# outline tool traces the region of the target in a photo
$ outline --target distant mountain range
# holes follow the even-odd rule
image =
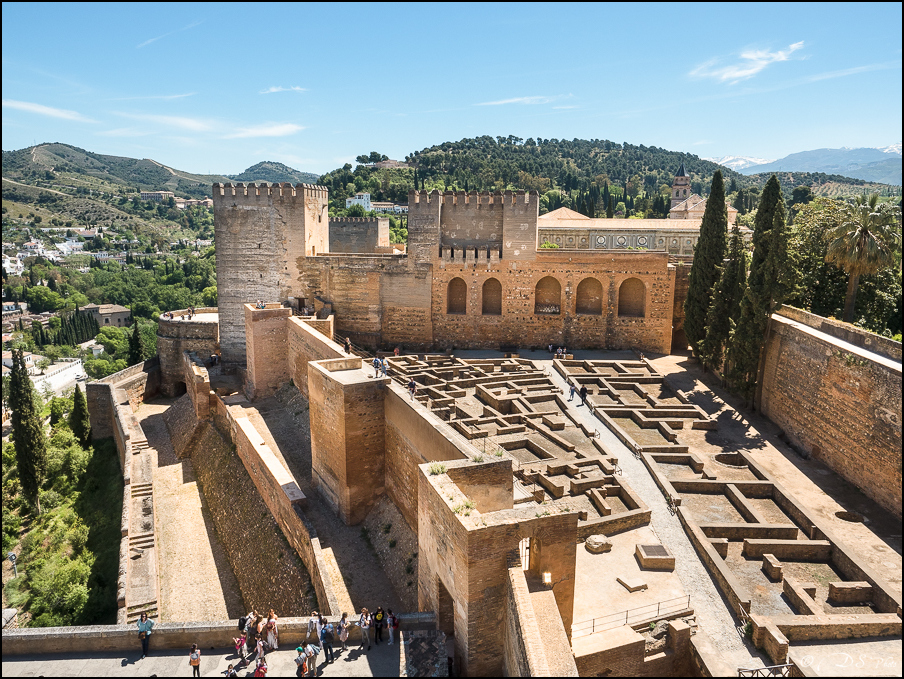
[[[71,172],[76,174],[92,176],[115,184],[136,187],[142,190],[169,190],[180,196],[209,197],[212,183],[249,182],[255,181],[305,183],[316,183],[320,175],[295,170],[281,163],[270,161],[261,162],[236,175],[194,174],[172,168],[150,159],[139,159],[99,154],[63,143],[47,143],[19,150],[2,152],[2,171],[5,178],[26,181],[45,178],[46,174]]]
[[[728,156],[711,160],[745,175],[750,175],[774,172],[801,172],[822,173],[847,176],[867,181],[898,185],[902,185],[902,144],[900,142],[881,148],[849,148],[831,149],[827,148],[795,153],[777,160],[767,160],[741,156]]]

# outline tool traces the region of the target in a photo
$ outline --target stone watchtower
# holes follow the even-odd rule
[[[676,175],[672,187],[670,209],[681,203],[691,195],[690,180],[685,168],[683,161]]]
[[[241,364],[245,362],[245,311],[242,305],[259,300],[287,299],[293,295],[293,287],[299,276],[299,260],[329,251],[328,191],[326,187],[304,184],[231,184],[214,183],[213,190],[217,266],[220,343],[222,358],[225,363]]]

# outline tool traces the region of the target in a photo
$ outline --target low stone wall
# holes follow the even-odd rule
[[[628,626],[578,638],[574,643],[575,660],[580,676],[612,676],[657,677],[689,676],[694,665],[691,655],[691,638],[689,625],[679,620],[669,621],[667,644],[663,651],[645,654],[645,638]]]
[[[100,652],[138,652],[141,648],[135,625],[94,626],[4,629],[2,633],[2,657],[35,654],[70,653],[83,655]],[[232,639],[236,634],[236,620],[217,622],[186,622],[160,623],[154,626],[150,641],[150,649],[188,649],[194,642],[203,648],[232,648]],[[281,617],[279,623],[281,644],[291,647],[304,641],[307,632],[308,616],[302,617]],[[436,630],[436,617],[431,613],[399,614],[400,631],[407,632]],[[356,626],[350,629],[350,641],[360,640],[360,632]]]
[[[902,344],[893,340],[840,321],[819,316],[791,306],[782,305],[775,314],[803,324],[856,346],[864,348],[898,362],[902,362]]]
[[[175,454],[180,458],[190,455],[194,439],[200,424],[197,418],[195,408],[190,395],[186,393],[177,399],[163,414],[163,419],[168,429]]]
[[[552,676],[544,650],[545,642],[541,635],[540,626],[530,601],[530,596],[520,557],[516,553],[508,558],[508,578],[504,621],[505,631],[503,648],[505,677]]]
[[[92,430],[92,440],[98,440],[114,436],[113,388],[119,388],[125,390],[130,407],[134,411],[140,402],[152,398],[159,392],[160,382],[159,360],[155,357],[101,379],[85,384],[84,388]]]

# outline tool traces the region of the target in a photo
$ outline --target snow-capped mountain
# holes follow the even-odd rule
[[[893,154],[902,155],[902,142],[897,142],[897,143],[890,145],[886,147],[876,147],[877,149],[886,153]]]
[[[750,166],[765,164],[773,161],[772,160],[752,157],[740,156],[725,156],[721,158],[704,158],[704,159],[729,168],[736,171],[740,171]]]

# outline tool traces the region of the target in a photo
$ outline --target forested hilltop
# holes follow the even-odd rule
[[[684,162],[694,193],[707,196],[714,172],[721,168],[727,187],[727,198],[734,203],[741,191],[740,212],[748,211],[768,178],[765,174],[746,176],[692,154],[605,140],[522,139],[511,135],[507,137],[484,136],[436,145],[405,156],[410,168],[379,169],[366,165],[346,165],[323,175],[319,181],[330,188],[332,209],[342,211],[344,199],[358,191],[369,191],[374,200],[405,202],[409,190],[537,190],[541,195],[541,213],[565,205],[590,216],[606,216],[612,196],[612,213],[621,216],[667,217],[669,188],[679,167]],[[778,179],[786,196],[790,196],[796,187],[809,186],[813,195],[852,196],[867,192],[877,192],[884,196],[900,194],[900,188],[840,176],[810,173],[780,173]]]

